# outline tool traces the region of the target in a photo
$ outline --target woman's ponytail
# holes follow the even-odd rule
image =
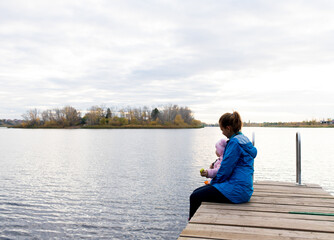
[[[220,127],[224,127],[231,126],[234,133],[236,133],[240,131],[242,127],[242,121],[240,115],[237,111],[232,112],[234,113],[226,113],[221,116],[219,120],[219,123]]]

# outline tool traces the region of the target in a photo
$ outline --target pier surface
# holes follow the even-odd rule
[[[178,240],[221,239],[248,239],[257,240],[270,239],[274,240],[279,239],[334,239],[334,197],[325,191],[318,185],[313,184],[299,185],[292,183],[264,181],[254,183],[254,193],[249,203],[239,204],[203,203],[193,217],[181,234]]]

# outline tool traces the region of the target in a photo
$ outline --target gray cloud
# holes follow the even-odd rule
[[[190,1],[79,1],[36,1],[30,2],[14,0],[0,2],[0,118],[18,118],[30,107],[54,108],[70,104],[83,110],[93,105],[103,104],[118,105],[146,105],[170,103],[189,106],[195,113],[195,117],[207,122],[216,122],[216,118],[224,111],[238,110],[252,121],[293,121],[334,116],[330,102],[334,101],[332,89],[325,87],[331,84],[333,73],[333,58],[334,19],[332,15],[333,3],[329,1],[305,1],[301,2],[281,1]]]

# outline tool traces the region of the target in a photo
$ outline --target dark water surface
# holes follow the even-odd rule
[[[12,129],[0,128],[0,239],[176,239],[187,223],[189,203],[189,196],[194,189],[202,185],[204,179],[199,176],[199,169],[208,166],[215,158],[214,144],[222,135],[218,128],[190,129],[140,129],[90,130],[80,129],[70,130],[48,129]],[[333,139],[334,129],[307,129],[245,128],[244,132],[248,137],[255,131],[259,154],[255,162],[255,180],[266,180],[295,181],[295,133],[300,130],[302,137],[302,181],[320,184],[327,190],[334,194],[334,158]]]

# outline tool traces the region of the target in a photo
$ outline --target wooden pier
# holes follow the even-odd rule
[[[334,240],[334,197],[325,191],[318,185],[311,184],[301,185],[297,185],[293,183],[275,182],[271,182],[267,181],[254,183],[254,193],[249,203],[239,204],[203,203],[181,234],[179,240],[220,239],[246,239],[259,240],[268,239],[273,240],[280,239],[327,239]]]

